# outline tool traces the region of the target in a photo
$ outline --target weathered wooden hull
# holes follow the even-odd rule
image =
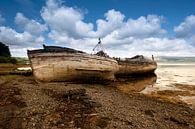
[[[154,72],[157,68],[157,63],[154,61],[147,62],[135,61],[118,61],[119,67],[119,71],[117,71],[116,75],[126,75],[141,74],[154,73]]]
[[[142,65],[132,65],[129,64],[125,65],[119,65],[119,72],[118,70],[117,74],[122,74],[126,75],[125,74],[127,75],[130,74],[128,75],[133,74],[142,74],[149,73],[153,73],[157,67],[158,66],[154,64]]]
[[[117,61],[114,60],[114,59],[92,55],[84,53],[77,53],[59,52],[55,53],[55,52],[47,52],[43,53],[34,53],[28,54],[30,60],[33,73],[33,74],[36,79],[36,80],[43,81],[51,82],[52,81],[70,81],[86,79],[90,79],[99,78],[107,80],[113,80],[114,78],[114,73],[118,70],[118,66]]]

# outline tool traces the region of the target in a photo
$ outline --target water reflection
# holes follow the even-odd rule
[[[195,64],[193,65],[188,65],[168,64],[164,64],[162,65],[158,65],[158,67],[156,71],[156,75],[145,76],[143,77],[137,76],[131,77],[124,79],[119,79],[119,83],[117,83],[117,88],[124,93],[137,92],[144,94],[151,95],[151,96],[160,98],[176,102],[181,102],[181,101],[189,105],[193,108],[195,107]]]
[[[118,78],[118,82],[116,86],[117,88],[118,89],[123,92],[126,93],[133,92],[131,91],[135,92],[139,92],[143,90],[147,87],[153,87],[153,86],[156,82],[157,78],[156,74],[149,74],[151,75],[141,76],[133,76],[126,78],[128,77],[124,78]]]

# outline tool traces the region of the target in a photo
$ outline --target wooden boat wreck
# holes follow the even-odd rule
[[[147,58],[142,55],[138,55],[136,56],[131,58],[119,59],[121,58],[116,58],[117,61],[119,66],[119,70],[116,72],[116,76],[125,76],[138,74],[142,75],[150,73],[154,73],[154,71],[155,71],[157,67],[157,63],[154,60],[153,56],[152,55],[152,59]]]
[[[27,52],[29,59],[31,63],[33,74],[36,80],[43,81],[51,82],[52,81],[70,81],[86,79],[91,79],[98,78],[108,80],[113,80],[114,78],[114,74],[118,69],[118,65],[117,61],[111,58],[104,56],[105,57],[96,55],[88,54],[84,52],[76,50],[70,48],[53,46],[47,46],[43,45],[44,49],[32,50],[28,50]]]

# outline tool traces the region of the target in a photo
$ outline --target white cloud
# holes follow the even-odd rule
[[[1,14],[0,15],[0,24],[4,22],[5,22],[5,20]]]
[[[138,38],[153,36],[158,36],[163,35],[167,32],[165,30],[161,28],[161,24],[163,19],[164,18],[156,15],[149,15],[146,17],[142,16],[137,19],[132,19],[130,18],[126,21],[124,21],[125,16],[118,11],[116,11],[112,9],[113,10],[109,10],[105,15],[106,16],[106,20],[101,20],[103,19],[97,20],[97,32],[95,33],[100,34],[97,36],[103,37],[108,35],[112,35],[113,38],[119,39],[131,37],[140,37]]]
[[[195,48],[191,46],[183,39],[173,39],[153,37],[145,38],[129,38],[117,40],[115,40],[111,38],[106,37],[101,39],[104,45],[106,51],[110,56],[121,57],[131,57],[135,55],[141,54],[149,56],[153,55],[158,56],[162,55],[171,56],[190,56],[195,52]],[[96,44],[98,39],[94,38],[88,38],[86,39],[76,40],[72,40],[70,46],[74,48],[87,51],[88,53],[92,53],[92,49]]]
[[[38,22],[34,20],[30,20],[27,18],[21,13],[17,13],[15,19],[15,23],[21,27],[23,28],[23,30],[28,32],[32,34],[33,35],[40,35],[42,32],[47,31],[47,26],[43,24],[41,24]]]
[[[191,16],[187,16],[183,22],[178,26],[174,27],[174,30],[176,34],[176,36],[182,38],[191,37],[195,35],[195,15],[189,15]]]
[[[103,20],[105,19],[98,19],[96,22],[97,26],[97,30],[96,35],[100,37],[102,37],[106,36],[106,35],[111,33],[115,30],[117,30],[121,28],[124,24],[124,20],[125,16],[120,12],[119,11],[115,11],[113,8],[112,10],[110,10],[106,13],[105,14],[105,18],[107,19]]]
[[[42,12],[41,10],[41,15],[45,22],[47,23],[51,30],[52,30],[60,34],[62,34],[62,36],[66,35],[69,37],[75,38],[76,39],[84,37],[93,29],[93,24],[83,22],[84,17],[83,16],[82,12],[77,9],[70,7],[63,6],[59,1],[53,0],[48,0],[46,3],[46,7],[43,7]]]
[[[106,19],[97,19],[96,23],[97,29],[96,31],[95,31],[92,23],[88,23],[84,22],[84,14],[79,10],[75,8],[65,6],[61,2],[54,0],[48,0],[45,7],[42,8],[41,14],[44,20],[52,30],[49,37],[57,42],[68,42],[70,38],[75,39],[90,38],[105,37],[109,35],[113,36],[112,37],[117,39],[133,37],[142,37],[157,36],[165,34],[166,32],[165,30],[161,28],[162,19],[164,19],[162,17],[154,15],[148,15],[147,17],[143,17],[143,16],[137,19],[133,19],[129,18],[126,22],[125,19],[124,21],[125,15],[120,12],[113,9],[109,10],[104,14],[105,18]],[[67,39],[67,41],[64,40]]]
[[[183,22],[179,25],[175,27],[174,28],[175,34],[176,32],[176,37],[180,38],[184,38],[185,39],[191,44],[195,46],[195,15],[189,15],[191,16],[187,16]]]
[[[8,27],[0,26],[0,42],[2,42],[9,46],[11,49],[12,55],[16,56],[17,54],[22,55],[23,52],[23,56],[26,56],[26,51],[28,47],[32,48],[36,47],[36,48],[41,45],[42,45],[44,41],[44,37],[40,36],[35,36],[31,34],[30,33],[25,31],[21,33],[16,32],[14,29]],[[17,49],[19,51],[14,51]],[[19,53],[17,52],[20,51]],[[19,54],[20,53],[22,54]]]
[[[22,27],[23,32],[18,32],[12,28],[3,26],[0,26],[0,42],[2,42],[9,46],[11,50],[12,55],[15,56],[26,56],[27,47],[28,48],[36,48],[41,47],[45,40],[46,39],[42,36],[43,32],[47,30],[47,26],[38,22],[34,20],[30,20],[27,18],[21,13],[17,13],[15,18],[15,22],[21,29]]]
[[[146,37],[157,36],[161,36],[165,34],[166,32],[165,30],[161,28],[162,17],[155,15],[147,15],[149,16],[145,17],[142,16],[137,19],[128,19],[128,20],[123,27],[120,28],[117,33],[117,37],[120,38],[125,38],[131,36],[141,38]]]
[[[169,39],[166,35],[166,30],[162,28],[164,17],[155,15],[141,16],[136,19],[124,17],[126,16],[120,12],[114,9],[108,10],[104,15],[104,19],[97,19],[94,24],[85,21],[85,15],[82,11],[77,8],[69,7],[63,4],[63,2],[59,0],[47,0],[45,5],[40,12],[42,17],[43,23],[37,21],[26,17],[21,13],[17,13],[15,19],[16,24],[23,28],[23,32],[18,32],[10,27],[0,26],[0,41],[7,43],[7,45],[10,45],[11,51],[15,55],[25,55],[27,48],[34,48],[41,47],[45,40],[45,38],[48,40],[53,40],[53,45],[58,45],[70,47],[82,50],[91,53],[93,48],[98,42],[98,37],[101,37],[103,43],[109,55],[113,56],[128,57],[133,56],[137,54],[141,54],[150,56],[152,55],[166,55],[179,56],[190,55],[195,54],[195,47],[188,43],[188,41],[186,38],[190,37],[191,41],[195,41],[195,36],[194,32],[195,28],[194,16],[192,15],[188,17],[178,26],[174,28],[176,34],[176,38]],[[47,34],[47,37],[44,37],[43,34]]]
[[[183,51],[183,54],[187,54],[187,51],[191,51],[193,47],[187,43],[185,39],[170,39],[165,37],[166,30],[162,28],[162,24],[164,20],[164,17],[155,15],[141,16],[137,19],[127,18],[121,12],[114,9],[108,10],[104,15],[104,19],[96,19],[96,25],[89,23],[84,22],[84,13],[77,8],[69,7],[65,5],[60,1],[54,0],[47,0],[45,8],[44,6],[41,12],[41,15],[46,23],[50,27],[51,31],[47,36],[59,45],[67,46],[83,50],[88,52],[92,51],[93,47],[97,42],[97,38],[101,36],[102,41],[106,48],[108,48],[108,52],[113,56],[119,55],[122,56],[132,55],[139,54],[158,54],[156,55],[171,53],[178,53]],[[94,30],[94,26],[98,26],[96,30]]]
[[[32,35],[28,32],[19,33],[12,29],[12,28],[1,26],[0,29],[1,30],[0,35],[0,40],[1,42],[5,42],[7,45],[18,46],[32,46],[42,43],[44,40],[44,38],[40,36],[38,37]]]
[[[27,57],[27,50],[30,50],[37,49],[37,47],[27,47],[23,48],[19,47],[12,46],[8,47],[10,48],[11,55],[14,57]]]
[[[31,33],[26,32],[22,33],[18,33],[14,30],[8,27],[0,27],[1,32],[0,33],[0,38],[1,42],[4,42],[8,44],[9,45],[19,45],[17,46],[23,45],[28,41],[32,41],[33,39],[32,35],[29,34]]]

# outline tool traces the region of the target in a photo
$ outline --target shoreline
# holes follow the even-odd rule
[[[102,84],[80,84],[64,82],[54,83],[36,83],[32,76],[27,77],[23,76],[15,76],[0,84],[1,97],[7,98],[8,102],[6,102],[1,99],[0,114],[4,116],[4,118],[1,117],[1,127],[14,128],[18,127],[19,128],[64,128],[73,129],[77,128],[86,129],[91,129],[130,128],[137,128],[135,129],[148,128],[195,128],[195,110],[191,109],[182,103],[173,103],[166,101],[157,99],[149,96],[131,92],[127,93],[122,92],[115,87],[113,83],[104,85]],[[71,91],[75,95],[65,98],[64,94]],[[78,92],[80,89],[84,89],[85,93],[74,93],[74,91]]]

